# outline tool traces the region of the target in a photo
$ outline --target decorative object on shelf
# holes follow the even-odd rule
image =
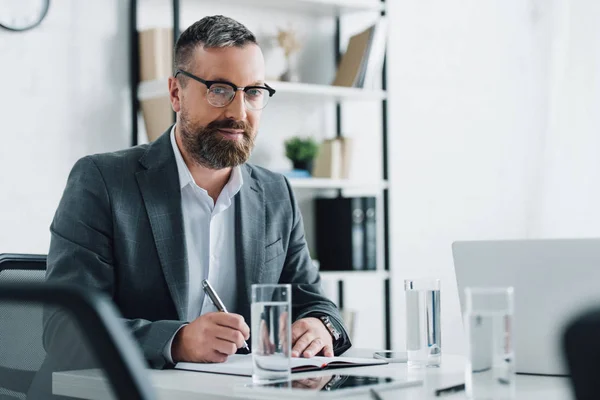
[[[296,136],[285,141],[285,145],[286,157],[292,161],[294,170],[305,170],[312,173],[313,161],[319,150],[319,144],[311,137],[304,138]]]
[[[277,41],[279,45],[284,51],[286,62],[286,69],[279,78],[281,81],[292,82],[300,82],[299,75],[297,71],[297,64],[295,55],[302,47],[297,32],[291,28],[285,29],[278,28]]]
[[[3,1],[2,7],[0,7],[0,27],[13,32],[23,32],[35,28],[43,21],[47,14],[50,4],[50,0],[39,0],[31,1],[14,0],[12,1]]]
[[[312,174],[314,177],[336,179],[348,179],[350,174],[350,163],[352,155],[352,139],[347,137],[338,137],[325,140],[321,145],[317,156],[315,160],[314,167]]]

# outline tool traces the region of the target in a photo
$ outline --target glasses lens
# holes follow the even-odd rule
[[[220,84],[213,84],[208,91],[207,98],[208,102],[212,105],[216,107],[223,107],[229,104],[232,100],[235,94],[234,90],[231,86]]]
[[[269,100],[269,94],[268,90],[259,88],[251,88],[245,91],[245,101],[248,108],[254,110],[259,110],[264,108],[267,104]]]

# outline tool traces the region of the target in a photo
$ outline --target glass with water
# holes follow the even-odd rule
[[[408,367],[438,367],[441,363],[441,329],[440,298],[440,279],[416,279],[414,280],[405,280],[406,310],[406,334],[408,363]]]
[[[251,324],[253,375],[253,382],[258,383],[270,382],[290,379],[291,375],[291,284],[253,284],[252,289]]]
[[[513,335],[514,291],[512,287],[506,288],[465,288],[465,301],[464,324],[467,336],[467,345],[466,392],[469,399],[513,399],[515,395],[515,365]]]

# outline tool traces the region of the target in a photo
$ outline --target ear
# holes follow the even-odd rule
[[[172,107],[173,111],[177,113],[180,112],[181,104],[180,98],[181,94],[181,89],[178,79],[173,77],[169,77],[168,83],[170,100]]]

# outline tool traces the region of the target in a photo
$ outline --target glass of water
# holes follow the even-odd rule
[[[513,339],[514,291],[511,286],[506,288],[465,288],[465,301],[464,324],[467,336],[467,345],[466,392],[469,399],[513,399],[515,395],[515,365]]]
[[[251,326],[253,373],[253,382],[261,383],[285,380],[289,380],[291,376],[291,284],[252,284]]]
[[[440,298],[440,279],[415,279],[413,280],[405,280],[406,310],[406,334],[408,361],[408,367],[438,367],[441,363],[441,329]]]

